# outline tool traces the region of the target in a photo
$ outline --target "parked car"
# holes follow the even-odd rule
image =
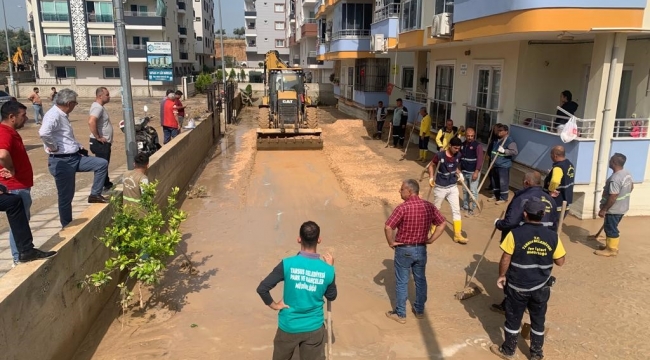
[[[16,101],[18,100],[14,97],[3,91],[0,91],[0,106],[2,106],[5,102],[12,101]]]

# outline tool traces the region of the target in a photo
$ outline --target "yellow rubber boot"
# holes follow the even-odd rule
[[[610,237],[606,238],[606,245],[604,249],[600,249],[595,251],[594,254],[601,256],[610,257],[617,256],[618,252],[619,238],[608,238]]]
[[[427,161],[427,154],[428,150],[422,150],[422,161],[425,162]]]
[[[462,231],[461,220],[454,220],[453,222],[454,232],[454,236],[453,241],[462,244],[467,244],[468,240],[462,235]]]

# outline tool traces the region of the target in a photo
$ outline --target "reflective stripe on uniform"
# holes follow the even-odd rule
[[[550,275],[549,278],[548,278],[541,284],[528,289],[519,288],[512,285],[508,282],[507,285],[508,286],[513,289],[517,291],[524,292],[529,292],[534,291],[540,289],[545,286],[550,278]]]
[[[525,265],[511,262],[511,265],[519,268],[526,269],[536,268],[545,269],[551,268],[553,267],[552,263],[551,265],[543,265],[535,264]]]
[[[541,222],[540,224],[545,227],[550,227],[554,226],[554,223],[552,222]],[[519,226],[521,226],[525,224],[524,220],[519,223]],[[495,189],[493,190],[497,190],[499,189]],[[568,210],[568,207],[567,208]]]

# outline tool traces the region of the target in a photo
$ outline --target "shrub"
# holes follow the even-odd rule
[[[207,86],[209,86],[212,82],[212,77],[208,74],[203,73],[205,74],[200,74],[197,79],[195,85],[197,92],[202,93],[206,90]]]

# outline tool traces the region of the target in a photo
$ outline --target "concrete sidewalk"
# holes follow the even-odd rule
[[[35,247],[39,248],[61,230],[61,225],[58,212],[58,207],[55,205],[37,213],[32,213],[30,221],[30,225],[34,238],[33,242]],[[9,231],[5,231],[0,234],[0,278],[12,269],[12,260],[11,249],[9,243]],[[78,219],[83,212],[91,205],[87,201],[91,187],[87,187],[77,190],[73,199],[73,220]],[[124,164],[113,172],[121,175],[111,180],[117,185],[122,183],[122,174],[128,170]],[[111,196],[108,192],[104,196]],[[41,249],[45,251],[50,249]]]

